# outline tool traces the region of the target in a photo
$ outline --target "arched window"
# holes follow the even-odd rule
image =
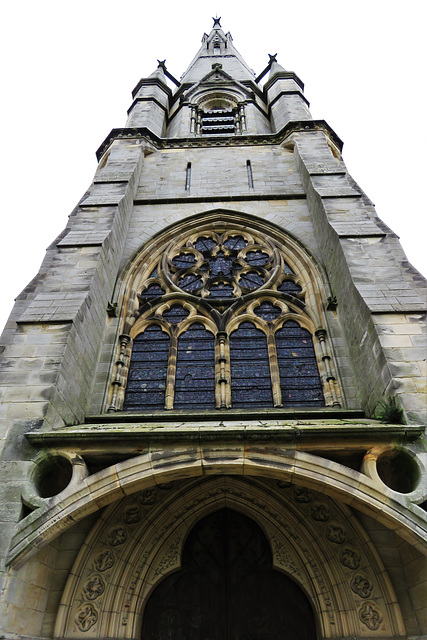
[[[318,327],[317,311],[306,304],[305,297],[315,300],[314,290],[307,278],[308,268],[301,268],[286,244],[246,226],[217,223],[214,227],[205,226],[179,235],[142,262],[141,272],[131,285],[136,297],[129,300],[110,397],[109,410],[146,411],[165,409],[185,410],[236,409],[305,406],[340,406],[331,358],[326,345],[326,331]]]
[[[182,409],[196,407],[200,409],[215,409],[215,373],[214,336],[201,324],[193,324],[183,333],[179,336],[178,343],[174,403],[174,409]]]
[[[169,336],[157,325],[150,325],[134,339],[130,368],[127,383],[127,389],[123,410],[128,411],[137,410],[143,407],[147,410],[155,410],[164,408],[169,350]]]
[[[322,406],[324,401],[321,383],[314,350],[312,336],[295,321],[287,321],[275,334],[275,340],[277,352],[282,400],[283,406],[293,406],[297,405],[308,406]]]
[[[273,406],[272,388],[266,335],[250,322],[244,322],[230,336],[231,391],[233,408],[268,407]]]
[[[199,135],[213,136],[214,135],[233,135],[242,133],[246,130],[245,97],[242,95],[234,95],[223,92],[209,92],[208,94],[198,98],[194,104],[190,107],[190,132]]]

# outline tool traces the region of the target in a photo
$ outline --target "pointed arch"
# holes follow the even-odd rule
[[[310,255],[293,237],[265,221],[227,211],[216,210],[202,216],[197,216],[172,226],[151,240],[135,257],[124,273],[121,291],[120,314],[121,336],[128,336],[125,347],[118,341],[116,366],[108,389],[106,410],[115,411],[131,406],[125,399],[133,340],[152,323],[159,323],[171,337],[164,409],[174,409],[176,358],[180,335],[191,325],[198,322],[215,335],[215,360],[206,371],[207,379],[215,378],[215,408],[233,408],[231,363],[230,338],[234,331],[233,345],[242,321],[251,322],[267,336],[269,375],[262,378],[262,387],[268,382],[269,406],[283,406],[275,338],[277,331],[287,320],[294,320],[311,335],[314,358],[310,365],[316,369],[307,384],[316,377],[316,392],[287,395],[286,406],[312,404],[340,407],[342,401],[327,337],[325,312],[327,291],[323,275]],[[256,311],[259,301],[281,310],[273,320],[263,318]],[[182,308],[182,317],[172,322],[170,309]],[[247,378],[259,379],[255,360]],[[148,407],[142,404],[132,410],[145,411]],[[193,407],[189,401],[188,409],[197,408],[195,395]],[[299,376],[299,367],[292,367],[294,374]],[[317,390],[321,381],[321,393]]]
[[[319,638],[360,637],[378,629],[383,637],[402,637],[405,632],[396,598],[381,561],[357,519],[346,507],[321,493],[280,480],[229,477],[230,475],[163,483],[148,487],[110,506],[95,524],[79,554],[64,591],[56,622],[55,638],[84,638],[90,624],[90,638],[140,638],[146,603],[158,585],[182,567],[183,550],[193,528],[206,517],[224,508],[231,509],[254,521],[262,531],[270,549],[273,570],[281,572],[295,582],[308,599],[315,615]],[[366,618],[366,606],[374,616],[374,621]]]

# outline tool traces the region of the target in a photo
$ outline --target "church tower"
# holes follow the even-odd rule
[[[97,151],[99,163],[92,185],[72,213],[65,229],[48,249],[39,273],[18,297],[1,339],[1,574],[0,631],[6,639],[289,640],[427,638],[426,544],[425,367],[426,281],[408,262],[395,235],[378,217],[371,201],[348,173],[341,156],[342,142],[325,121],[312,119],[300,77],[282,67],[273,54],[259,76],[249,68],[216,17],[211,33],[203,35],[201,48],[179,81],[170,74],[164,61],[134,88],[125,128],[113,129]]]

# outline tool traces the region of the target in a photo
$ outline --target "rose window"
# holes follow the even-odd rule
[[[306,311],[305,294],[308,286],[294,265],[291,252],[268,236],[248,229],[234,229],[219,225],[214,230],[181,234],[145,262],[125,329],[121,335],[115,377],[112,383],[111,411],[155,411],[165,409],[183,410],[240,409],[301,406],[305,407],[340,406],[323,329],[316,343],[313,336],[315,327]]]

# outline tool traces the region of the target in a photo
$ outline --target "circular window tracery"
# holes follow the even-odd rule
[[[200,297],[215,300],[228,301],[254,291],[267,284],[272,287],[279,270],[284,277],[287,272],[293,273],[283,261],[278,251],[269,241],[256,238],[250,234],[245,235],[228,231],[223,233],[201,234],[189,238],[180,244],[173,243],[162,259],[162,270],[173,287]],[[302,290],[299,286],[298,293]]]
[[[310,268],[301,263],[298,272],[294,265],[300,264],[282,241],[278,242],[268,235],[246,227],[242,229],[217,223],[213,228],[181,234],[161,250],[151,262],[146,259],[133,287],[136,292],[136,301],[128,306],[129,313],[120,344],[110,409],[145,410],[144,398],[150,399],[150,408],[182,409],[186,407],[195,409],[282,406],[340,406],[325,344],[326,333],[322,330],[315,346],[313,339],[316,326],[304,302],[306,290],[311,303],[313,296],[311,281],[306,280]],[[155,359],[163,362],[160,377],[155,372]],[[158,353],[146,358],[143,353],[147,349]]]

